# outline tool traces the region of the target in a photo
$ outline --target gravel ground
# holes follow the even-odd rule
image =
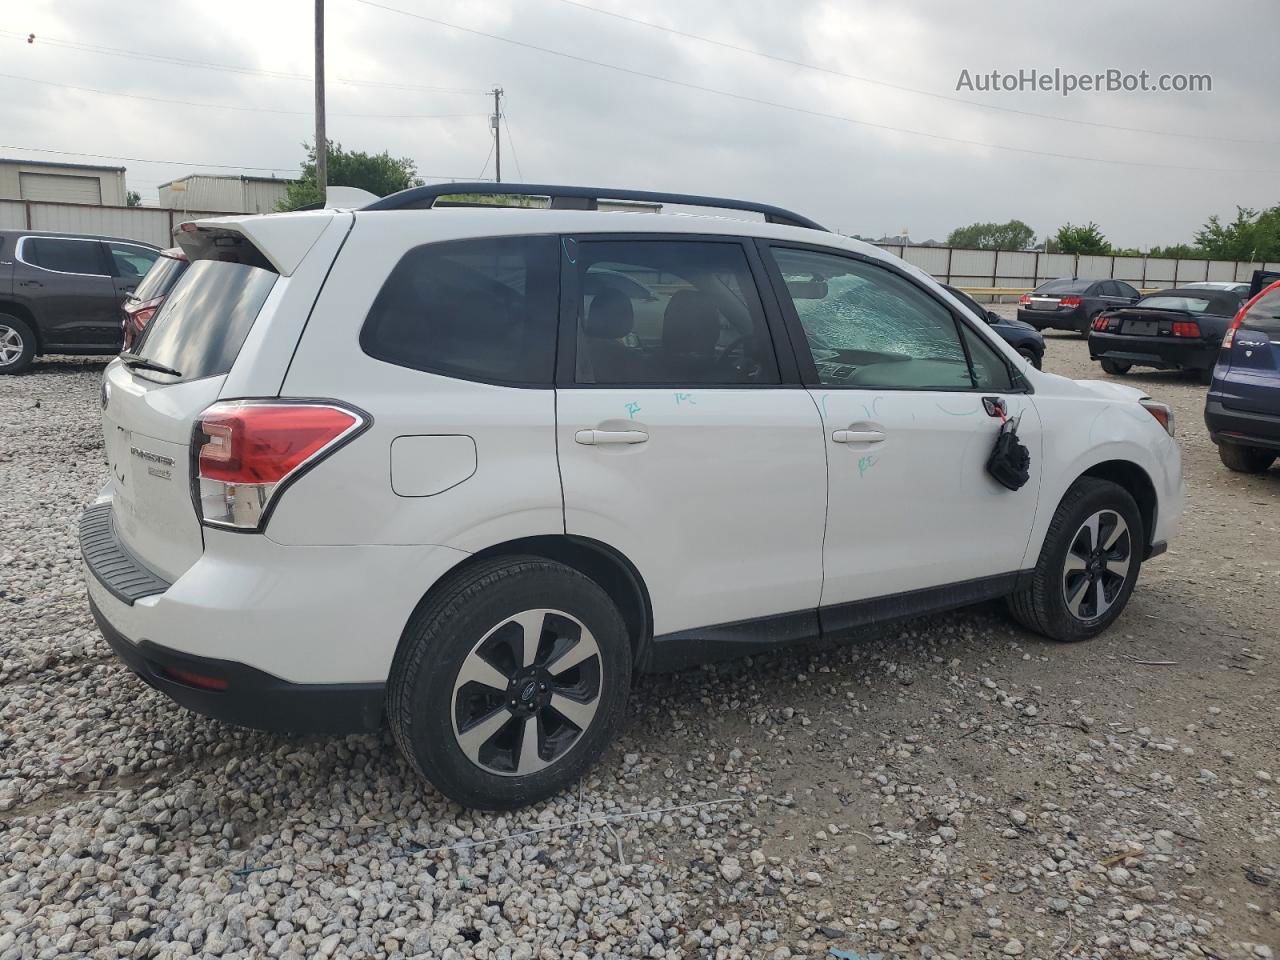
[[[1106,636],[1082,646],[1054,646],[1012,626],[995,605],[918,621],[853,647],[805,650],[639,681],[625,734],[576,793],[506,816],[462,811],[413,778],[386,738],[288,739],[230,728],[183,711],[139,682],[111,657],[85,610],[75,534],[78,512],[104,479],[97,421],[100,362],[42,361],[27,375],[0,381],[0,721],[0,957],[477,957],[498,960],[605,957],[1270,957],[1280,946],[1280,726],[1276,708],[1280,629],[1280,467],[1257,479],[1228,474],[1204,434],[1201,387],[1178,375],[1127,376],[1176,407],[1189,480],[1186,525],[1167,555],[1148,566],[1126,614]],[[1051,334],[1046,367],[1071,376],[1099,376],[1079,338]]]

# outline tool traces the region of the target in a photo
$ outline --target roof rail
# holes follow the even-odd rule
[[[600,200],[616,200],[667,203],[747,211],[762,214],[767,222],[818,230],[826,232],[826,228],[806,217],[780,207],[748,201],[696,195],[624,189],[490,182],[459,182],[411,188],[389,195],[359,209],[366,211],[406,209],[429,209],[441,198],[460,194],[511,195],[549,198],[552,209],[596,210]]]

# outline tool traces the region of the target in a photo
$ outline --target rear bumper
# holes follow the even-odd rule
[[[1205,408],[1205,423],[1215,444],[1231,443],[1246,446],[1280,450],[1280,416],[1249,412],[1225,407],[1221,402],[1209,398]]]
[[[1079,331],[1085,322],[1080,308],[1076,307],[1066,311],[1044,311],[1019,308],[1016,313],[1017,319],[1030,324],[1038,330],[1049,329],[1059,329],[1073,331]]]
[[[90,598],[90,610],[107,644],[141,679],[187,709],[224,722],[267,731],[324,734],[344,734],[376,731],[382,722],[384,684],[294,684],[241,663],[186,654],[145,640],[135,643],[117,630]],[[194,676],[206,678],[210,685],[225,685],[224,689],[209,689],[174,678]]]
[[[1213,368],[1221,345],[1216,341],[1206,342],[1201,340],[1170,338],[1130,336],[1119,334],[1091,332],[1088,340],[1091,360],[1106,359],[1165,370],[1204,370]]]
[[[284,546],[264,536],[206,529],[204,552],[172,584],[148,575],[115,535],[108,498],[86,511],[80,534],[88,597],[95,619],[113,649],[141,677],[187,708],[230,722],[270,730],[340,733],[374,729],[379,722],[383,692],[401,636],[414,608],[434,582],[468,554],[433,546]],[[221,690],[179,680],[183,673],[214,678]]]

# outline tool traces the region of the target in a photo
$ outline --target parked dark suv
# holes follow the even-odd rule
[[[160,253],[156,247],[124,239],[24,231],[0,231],[0,374],[16,373],[28,367],[35,355],[50,353],[83,354],[110,354],[121,350],[121,301],[134,290]]]
[[[1049,328],[1074,331],[1087,336],[1094,317],[1101,311],[1133,304],[1139,298],[1139,291],[1125,281],[1106,279],[1060,278],[1044,282],[1031,293],[1021,295],[1016,319],[1030,324],[1038,330]]]

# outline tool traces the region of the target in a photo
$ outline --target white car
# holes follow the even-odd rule
[[[432,206],[446,194],[499,192],[492,183],[409,190],[359,209],[207,219],[183,226],[179,242],[192,263],[135,349],[106,367],[101,400],[111,480],[83,517],[81,534],[91,608],[108,642],[135,672],[183,706],[234,723],[274,730],[344,733],[388,727],[418,772],[462,804],[499,809],[529,803],[573,784],[603,752],[620,725],[634,672],[670,669],[1003,596],[1023,625],[1056,640],[1082,640],[1103,631],[1124,609],[1143,562],[1163,550],[1182,513],[1183,480],[1170,409],[1118,384],[1073,381],[1036,370],[918,268],[784,210],[745,202],[629,191],[499,185],[501,193],[551,197],[542,209]],[[1014,490],[985,470],[1006,415],[1030,456],[1029,481]],[[597,197],[755,211],[764,219],[596,211]]]

